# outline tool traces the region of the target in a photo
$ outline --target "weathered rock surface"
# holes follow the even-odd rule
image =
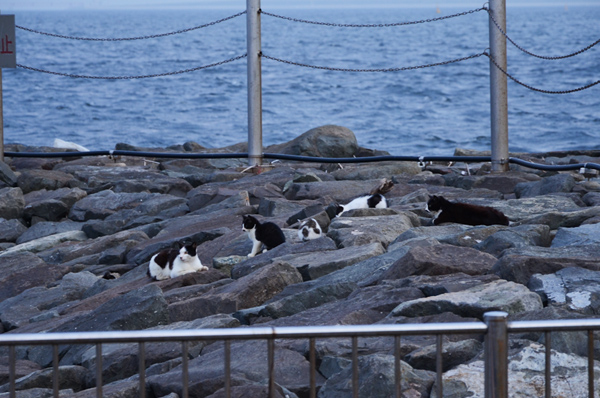
[[[424,171],[416,163],[392,162],[343,165],[279,161],[255,174],[238,159],[157,159],[147,165],[144,159],[124,156],[118,158],[38,159],[16,158],[0,164],[0,337],[4,334],[133,330],[168,331],[292,326],[418,324],[480,321],[486,311],[508,311],[510,321],[596,318],[600,312],[600,252],[598,248],[600,217],[600,183],[573,172],[549,173],[514,166],[510,173],[489,173],[489,164],[462,164],[427,164]],[[483,397],[482,336],[476,333],[443,336],[442,362],[444,397]],[[588,396],[579,386],[586,385],[587,332],[552,332],[552,395]],[[394,396],[394,337],[376,336],[358,339],[359,393],[360,397]],[[400,351],[403,396],[436,397],[436,336],[403,336]],[[523,397],[538,397],[543,385],[545,335],[537,331],[509,335],[511,388],[518,389]],[[351,396],[352,342],[348,338],[316,339],[316,382],[319,397]],[[223,341],[193,340],[188,342],[189,397],[225,397]],[[267,342],[238,340],[231,343],[231,396],[264,396],[268,388]],[[275,396],[294,398],[309,396],[310,360],[307,340],[275,339]],[[311,130],[291,142],[270,147],[267,151],[311,156],[346,157],[372,155],[376,152],[359,146],[352,131],[335,125]],[[157,398],[182,396],[181,342],[145,343],[146,391]],[[105,397],[126,398],[139,396],[139,352],[137,343],[103,345],[102,372]],[[80,398],[95,397],[96,346],[64,344],[59,346],[60,395]],[[431,225],[433,216],[424,206],[433,193],[457,201],[494,207],[509,216],[510,226]],[[17,396],[52,397],[52,346],[18,346],[17,351]],[[148,261],[158,251],[195,241],[200,261],[210,269],[158,282],[147,277]],[[240,226],[244,213],[281,226],[287,243],[248,259],[252,243]],[[389,209],[355,209],[331,220],[325,209],[333,202],[345,203],[380,186],[382,177],[394,181],[394,188],[386,194]],[[322,238],[304,242],[296,235],[299,221],[314,216],[325,232]],[[7,347],[0,347],[0,396],[8,389]],[[159,152],[209,152],[191,142]],[[555,165],[584,161],[573,154],[563,159],[551,154]],[[600,360],[599,339],[594,335],[594,358]],[[242,145],[212,151],[245,151]],[[120,149],[140,150],[121,143]],[[599,162],[588,155],[585,162]]]

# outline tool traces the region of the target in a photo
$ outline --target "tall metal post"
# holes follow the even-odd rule
[[[247,62],[248,84],[248,157],[249,167],[261,165],[263,156],[262,147],[262,104],[261,53],[261,34],[260,11],[260,0],[247,0],[247,6],[246,10],[247,18]]]
[[[507,88],[507,76],[494,65],[490,59],[491,133],[491,146],[492,172],[509,171],[508,156],[509,158],[508,139],[508,111]],[[489,26],[489,39],[490,55],[503,70],[507,71],[507,61],[506,38],[495,25],[490,17]],[[506,32],[506,0],[489,0],[489,5],[490,13],[503,31]]]
[[[500,311],[492,311],[484,314],[484,321],[487,325],[488,329],[485,339],[484,355],[485,365],[485,379],[484,381],[486,398],[508,398],[508,354],[507,313]]]
[[[3,115],[3,105],[2,78],[2,67],[0,67],[0,161],[4,162],[4,131],[3,124],[4,126]]]
[[[2,72],[2,68],[0,65],[0,161],[4,162],[4,130],[3,109],[3,105]]]

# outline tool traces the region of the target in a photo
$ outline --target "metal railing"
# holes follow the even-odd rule
[[[16,346],[49,345],[53,347],[53,397],[59,397],[59,345],[70,344],[90,344],[96,346],[96,397],[103,397],[102,366],[102,345],[114,343],[138,343],[138,355],[139,397],[146,397],[146,381],[145,344],[151,342],[182,342],[181,397],[188,398],[189,367],[188,344],[192,341],[224,341],[224,388],[226,397],[231,397],[231,342],[235,340],[265,340],[268,344],[268,382],[269,398],[275,395],[275,339],[309,339],[310,397],[317,397],[316,372],[316,339],[339,338],[350,338],[352,343],[352,394],[354,398],[359,397],[358,339],[372,337],[394,337],[394,353],[395,397],[402,397],[401,384],[402,377],[400,352],[402,336],[436,335],[436,375],[435,390],[437,397],[443,397],[442,350],[442,337],[446,335],[467,334],[481,334],[485,336],[484,354],[485,364],[485,397],[508,398],[508,333],[540,332],[545,333],[545,398],[551,398],[551,345],[550,332],[563,332],[586,331],[588,338],[587,350],[588,364],[588,397],[594,398],[594,331],[600,331],[600,319],[588,319],[549,321],[527,321],[507,322],[508,313],[496,311],[484,313],[484,322],[471,322],[416,324],[372,325],[345,325],[302,327],[260,327],[221,329],[92,332],[78,333],[0,334],[0,346],[9,346],[9,393],[11,398],[16,396]]]

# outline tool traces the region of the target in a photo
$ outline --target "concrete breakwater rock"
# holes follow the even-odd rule
[[[510,320],[590,318],[600,313],[600,183],[575,172],[538,171],[513,165],[508,173],[491,174],[487,163],[418,165],[406,162],[367,163],[350,165],[276,162],[257,173],[245,169],[245,159],[196,160],[130,157],[85,157],[77,158],[8,158],[0,166],[0,333],[43,333],[80,331],[159,330],[353,324],[389,324],[478,321],[486,311],[508,311]],[[444,396],[483,397],[482,335],[448,335],[443,338]],[[553,396],[586,396],[587,334],[554,332],[552,340],[552,382]],[[522,397],[538,397],[543,388],[545,338],[537,332],[510,336],[510,388]],[[359,339],[360,397],[393,397],[394,363],[392,337]],[[435,336],[402,337],[402,390],[406,397],[435,397]],[[330,126],[309,131],[295,140],[266,151],[314,156],[366,156],[380,153],[360,147],[349,129]],[[350,339],[317,339],[319,398],[351,396]],[[189,344],[190,397],[224,397],[223,344],[197,341]],[[267,369],[265,342],[232,342],[232,396],[265,396]],[[138,345],[116,344],[103,347],[102,371],[105,397],[138,397]],[[174,342],[146,345],[147,396],[160,397],[181,395],[181,346]],[[510,226],[432,225],[432,215],[424,209],[429,195],[497,208],[511,220]],[[308,342],[277,340],[275,354],[278,397],[308,397],[309,387]],[[61,397],[95,397],[95,346],[69,345],[59,347]],[[17,347],[17,396],[52,397],[52,347]],[[196,241],[200,259],[210,270],[154,283],[146,274],[150,256],[181,241]],[[244,213],[281,225],[288,241],[266,253],[248,259],[252,244],[240,227]],[[371,190],[385,178],[394,181],[394,188],[386,194],[389,209],[352,210],[331,221],[324,209],[333,201],[344,203]],[[600,154],[567,152],[526,156],[548,164],[600,162]],[[303,242],[297,236],[298,220],[316,218],[327,233],[319,239]],[[0,346],[0,397],[8,395],[8,348]],[[159,151],[208,151],[192,143]],[[594,338],[595,373],[600,372],[600,339]],[[53,151],[57,149],[8,146],[7,151]],[[243,144],[215,151],[244,152]],[[138,149],[119,144],[118,149]]]

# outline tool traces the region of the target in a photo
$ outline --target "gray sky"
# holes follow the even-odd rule
[[[2,0],[0,7],[0,12],[5,13],[21,10],[54,10],[77,9],[144,9],[148,8],[163,9],[196,8],[205,9],[212,8],[245,9],[246,2],[242,0]],[[479,8],[484,4],[485,0],[350,0],[261,0],[261,7],[265,9],[296,8],[323,8],[340,7],[347,8],[366,7],[370,8],[385,7],[438,7],[442,8],[447,7]],[[538,5],[570,6],[581,5],[600,5],[600,0],[507,0],[507,6]]]

